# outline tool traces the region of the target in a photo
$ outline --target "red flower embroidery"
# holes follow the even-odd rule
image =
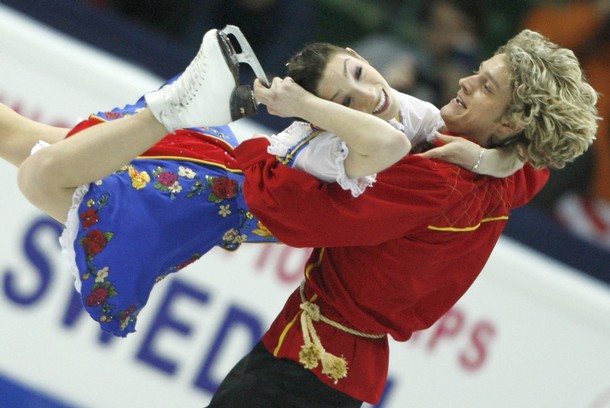
[[[82,212],[80,215],[81,222],[84,229],[87,229],[98,222],[99,221],[99,217],[97,212],[92,208],[91,208],[86,211]]]
[[[110,292],[108,288],[104,287],[95,287],[92,291],[88,296],[85,302],[88,307],[96,307],[104,303],[109,297]]]
[[[127,309],[120,312],[119,315],[121,322],[123,322],[127,323],[126,321],[130,318],[135,311],[137,311],[137,306],[135,305],[131,305],[131,306],[127,308]]]
[[[94,256],[100,253],[106,246],[108,242],[107,236],[100,229],[96,229],[91,231],[82,239],[82,245],[85,251],[88,256]]]
[[[174,173],[168,171],[164,171],[156,175],[156,177],[159,183],[165,186],[171,187],[177,180],[178,176]]]
[[[218,177],[213,180],[212,188],[213,194],[217,197],[221,199],[226,199],[234,197],[238,191],[238,183],[234,180],[224,177]]]

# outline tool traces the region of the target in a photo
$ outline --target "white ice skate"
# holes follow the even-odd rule
[[[239,85],[239,63],[246,63],[251,67],[257,77],[265,84],[269,84],[263,69],[248,42],[237,26],[228,25],[222,30],[211,29],[204,36],[199,52],[181,76],[174,82],[145,95],[145,99],[155,118],[171,132],[181,128],[224,125],[243,117],[250,116],[257,113],[257,107],[250,85]],[[242,52],[237,51],[230,39],[231,34]]]

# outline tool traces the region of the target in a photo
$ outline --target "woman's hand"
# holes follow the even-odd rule
[[[440,160],[455,164],[466,169],[471,170],[478,160],[482,147],[477,144],[462,137],[457,137],[445,135],[436,132],[435,143],[435,147],[419,155],[427,158]]]
[[[307,101],[317,97],[307,91],[299,85],[290,77],[283,78],[275,77],[268,88],[263,85],[258,79],[254,82],[254,95],[257,102],[266,105],[269,113],[281,117],[299,117],[303,116],[303,110],[307,105]]]

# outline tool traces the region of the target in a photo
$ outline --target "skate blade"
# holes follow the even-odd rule
[[[241,53],[236,53],[234,47],[232,57],[238,63],[246,63],[251,67],[257,77],[265,86],[269,87],[270,83],[259,61],[249,43],[243,34],[237,26],[229,25],[218,32],[225,35],[229,34],[233,35],[235,39],[238,43],[241,49]]]
[[[250,85],[242,85],[235,88],[232,94],[230,103],[232,120],[235,121],[241,118],[252,116],[258,113],[257,105]]]

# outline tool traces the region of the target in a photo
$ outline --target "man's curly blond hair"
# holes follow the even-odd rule
[[[504,119],[518,125],[524,129],[519,151],[520,157],[538,168],[546,167],[561,168],[582,154],[588,149],[595,138],[598,119],[596,105],[598,96],[596,92],[587,82],[577,59],[572,51],[558,46],[536,32],[524,30],[510,40],[495,53],[507,55],[511,71],[510,77],[513,93]]]

